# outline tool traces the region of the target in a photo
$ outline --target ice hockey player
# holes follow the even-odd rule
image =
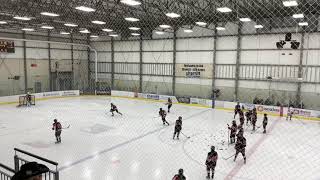
[[[239,127],[241,128],[238,127],[238,131],[237,136],[236,134],[237,138],[241,136],[243,136],[244,132],[244,131],[243,127]]]
[[[167,106],[168,104],[168,113],[170,113],[170,110],[172,106],[172,102],[171,98],[168,98],[168,100],[166,104]]]
[[[173,138],[174,140],[176,135],[177,133],[177,138],[179,141],[180,130],[181,132],[182,126],[182,117],[180,116],[179,115],[178,120],[176,120],[174,133]]]
[[[58,119],[54,119],[54,121],[53,125],[52,130],[55,130],[55,136],[57,141],[55,142],[57,143],[61,143],[61,137],[62,127],[61,123],[56,120]]]
[[[292,120],[293,110],[291,107],[288,107],[286,120],[289,120],[287,119]]]
[[[240,104],[239,101],[235,107],[234,112],[234,120],[235,118],[235,117],[241,110]]]
[[[183,173],[183,169],[179,169],[178,174],[177,174],[171,179],[174,180],[186,180],[186,178]]]
[[[250,121],[251,124],[251,122],[252,110],[248,110],[245,114],[247,120],[246,123],[248,127]]]
[[[239,113],[240,126],[243,127],[245,121],[244,114],[242,110],[240,110]]]
[[[215,150],[215,146],[211,146],[211,151],[208,153],[207,158],[205,164],[206,164],[207,172],[207,177],[205,178],[210,179],[210,170],[212,173],[211,177],[212,179],[214,178],[214,174],[216,165],[218,159],[218,155],[216,151]]]
[[[119,112],[117,108],[117,106],[116,106],[112,103],[111,102],[111,107],[110,111],[112,114],[112,116],[114,116],[114,112],[115,110],[118,114],[122,115],[123,114]]]
[[[166,111],[161,108],[160,107],[159,115],[162,119],[163,123],[163,125],[167,124],[168,125],[170,124],[165,120],[167,119],[165,119],[167,114]]]
[[[251,130],[255,131],[255,128],[257,120],[257,113],[255,108],[254,107],[251,118],[253,129]]]
[[[263,123],[263,129],[264,129],[263,133],[266,133],[266,128],[268,121],[268,119],[267,114],[264,114]]]
[[[242,135],[241,135],[237,137],[237,141],[235,145],[236,153],[234,159],[235,162],[236,160],[236,159],[239,153],[241,153],[244,159],[244,165],[246,162],[245,150],[246,144],[246,140],[244,136]]]
[[[27,106],[31,106],[32,97],[30,93],[31,92],[27,92],[25,99],[26,99],[26,104]]]
[[[228,124],[228,128],[230,131],[230,144],[236,143],[235,142],[235,138],[237,130],[237,125],[235,120],[232,121],[232,125],[230,128]]]

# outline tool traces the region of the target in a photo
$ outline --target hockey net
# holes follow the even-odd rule
[[[17,106],[26,106],[27,104],[27,97],[25,96],[19,96],[19,105]],[[35,105],[35,96],[33,95],[31,95],[31,100],[30,104],[33,105]]]

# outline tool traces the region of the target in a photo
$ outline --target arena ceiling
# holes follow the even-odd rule
[[[42,27],[52,28],[50,31],[57,34],[63,32],[79,34],[81,30],[88,30],[83,32],[92,35],[100,35],[120,34],[123,39],[132,36],[132,32],[145,37],[150,37],[155,30],[170,32],[180,28],[192,28],[196,26],[214,30],[216,24],[222,26],[227,22],[239,23],[239,18],[249,18],[257,24],[263,25],[263,31],[268,31],[273,28],[286,28],[298,26],[299,22],[308,22],[308,30],[317,30],[320,8],[320,2],[317,0],[289,0],[297,3],[295,6],[284,6],[284,0],[0,0],[1,4],[0,9],[0,29],[5,29],[20,30],[23,28],[30,28],[40,32],[45,32],[49,30]],[[90,7],[93,11],[87,12],[75,8],[81,6]],[[221,12],[216,8],[228,7],[232,12]],[[166,13],[175,13],[181,16],[174,18],[168,17]],[[124,19],[128,17],[137,18],[139,21],[132,22]],[[158,27],[162,24],[170,25],[172,27],[167,29]],[[43,12],[55,13],[57,16],[42,15]],[[141,5],[129,5],[124,2],[137,2]],[[15,19],[15,17],[26,17],[31,19],[29,20]],[[303,14],[303,17],[293,18],[294,14]],[[141,30],[130,30],[129,27],[137,27]],[[205,22],[207,25],[199,25],[195,22]],[[73,24],[78,25],[75,27],[67,26],[64,24]],[[98,24],[96,24],[91,21],[103,21]],[[108,33],[108,29],[114,30]]]

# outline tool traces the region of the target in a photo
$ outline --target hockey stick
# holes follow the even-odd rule
[[[185,136],[185,137],[189,139],[191,137],[186,135],[182,132],[180,133]]]
[[[65,128],[61,128],[64,129],[69,129],[70,127],[70,125],[69,125]]]
[[[230,143],[229,140],[230,142],[229,137],[230,137],[229,134],[229,124],[227,124],[228,126],[228,137],[227,135],[228,141],[228,148]]]
[[[234,154],[230,156],[225,158],[224,156],[223,159],[226,160],[227,160],[233,157],[234,156],[236,155]]]

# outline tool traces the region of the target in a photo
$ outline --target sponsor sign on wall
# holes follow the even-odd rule
[[[256,105],[256,108],[258,112],[266,112],[271,113],[280,114],[280,107],[272,106]]]
[[[32,95],[34,95],[36,99],[41,98],[55,97],[68,96],[78,96],[80,95],[80,91],[78,90],[71,90],[69,91],[56,91],[50,92],[36,93],[32,93]],[[18,102],[19,98],[19,96],[25,96],[25,94],[21,94],[23,95],[7,96],[0,97],[0,103],[7,103],[14,102]]]
[[[201,63],[203,64],[177,64],[176,67],[177,67],[176,74],[179,77],[196,78],[211,78],[212,76],[212,65],[208,64],[207,64]]]
[[[147,94],[146,97],[148,99],[159,100],[159,95],[153,94]]]

